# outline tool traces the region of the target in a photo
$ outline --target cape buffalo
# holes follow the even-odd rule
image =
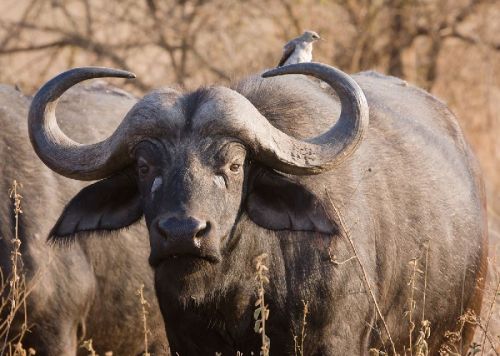
[[[22,273],[26,274],[27,290],[32,290],[27,298],[28,331],[22,343],[27,348],[32,347],[38,355],[54,355],[75,356],[81,340],[92,338],[95,351],[102,355],[107,351],[113,351],[115,355],[136,355],[144,351],[144,335],[140,301],[137,291],[144,282],[146,298],[151,302],[149,327],[164,324],[154,294],[152,270],[147,263],[149,248],[146,229],[141,223],[128,231],[121,232],[104,242],[90,238],[82,239],[69,248],[47,244],[46,238],[55,220],[62,210],[66,201],[82,188],[82,182],[66,179],[49,170],[35,155],[29,142],[26,120],[31,99],[10,86],[0,86],[0,155],[2,162],[0,173],[0,264],[5,278],[11,273],[10,256],[14,234],[13,203],[9,196],[9,189],[14,179],[23,184],[19,192],[22,196],[19,229],[23,267]],[[76,88],[63,97],[58,108],[62,127],[83,142],[101,139],[136,102],[134,97],[108,86],[94,84],[90,87]],[[168,354],[165,335],[162,326],[150,338],[151,342],[150,349],[160,355]],[[20,311],[19,318],[10,328],[8,340],[17,336],[24,320]],[[103,121],[97,126],[94,121],[96,117]],[[88,355],[87,351],[80,349],[79,354]],[[5,345],[2,338],[0,345]]]
[[[445,331],[456,331],[458,316],[470,309],[479,315],[487,254],[487,234],[484,196],[479,168],[451,111],[435,97],[398,79],[372,73],[351,76],[318,62],[285,66],[241,81],[230,88],[213,86],[186,93],[166,88],[149,93],[129,111],[114,133],[99,143],[79,144],[60,131],[54,112],[58,97],[77,82],[96,77],[133,77],[131,73],[105,68],[77,68],[61,74],[44,85],[33,100],[29,115],[29,132],[34,149],[47,166],[63,176],[81,180],[101,180],[81,190],[66,207],[50,234],[54,241],[68,241],[86,232],[117,230],[135,223],[145,216],[151,247],[149,262],[154,269],[156,291],[172,352],[182,355],[209,355],[218,352],[226,355],[259,353],[263,337],[253,332],[256,305],[255,258],[266,253],[269,283],[264,285],[265,302],[271,312],[264,331],[270,340],[271,354],[291,354],[298,351],[308,355],[364,355],[372,348],[401,353],[410,345],[411,322],[416,325],[412,341],[414,346],[421,321],[426,321],[422,334],[433,355],[445,340]],[[471,339],[473,328],[467,323],[461,335],[464,350]]]

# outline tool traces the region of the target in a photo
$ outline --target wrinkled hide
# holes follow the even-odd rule
[[[89,353],[78,347],[82,340],[92,339],[94,347],[99,354],[109,351],[116,355],[137,355],[144,351],[144,340],[139,298],[136,293],[141,284],[145,284],[145,296],[151,305],[149,318],[152,331],[150,350],[157,355],[168,354],[160,313],[154,297],[151,270],[147,263],[149,249],[145,227],[140,224],[126,231],[114,234],[102,242],[88,235],[70,246],[49,245],[46,241],[50,229],[61,212],[65,202],[82,187],[82,183],[61,177],[47,169],[34,153],[28,139],[26,118],[31,99],[8,86],[0,86],[0,155],[2,162],[0,173],[0,263],[5,276],[9,274],[11,242],[14,233],[12,204],[7,194],[14,178],[21,184],[22,206],[23,213],[20,220],[20,237],[22,241],[22,258],[29,288],[33,288],[28,298],[28,324],[31,330],[23,341],[24,346],[35,349],[37,355],[63,355],[68,356]],[[63,118],[61,125],[76,138],[85,142],[90,142],[107,135],[136,100],[129,95],[106,85],[97,83],[92,86],[75,88],[62,98],[58,110]],[[11,328],[11,335],[16,335],[20,326],[20,320]]]

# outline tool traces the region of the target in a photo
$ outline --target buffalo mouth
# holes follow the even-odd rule
[[[206,255],[184,254],[171,254],[173,255],[169,255],[163,260],[194,260],[192,261],[200,260],[204,260],[210,263],[215,264],[220,262],[220,258],[219,256],[211,255]]]
[[[158,267],[161,264],[167,264],[171,265],[180,264],[184,265],[188,264],[199,265],[208,264],[213,265],[221,262],[221,258],[220,254],[213,253],[207,254],[202,253],[198,254],[194,253],[184,253],[180,254],[170,253],[159,254],[152,251],[149,258],[149,264],[154,268]]]

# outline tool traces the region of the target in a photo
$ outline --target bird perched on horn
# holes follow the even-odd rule
[[[297,37],[286,43],[283,49],[283,53],[282,57],[279,62],[278,67],[286,65],[307,62],[311,62],[312,60],[313,43],[321,38],[316,32],[308,30],[298,37]]]

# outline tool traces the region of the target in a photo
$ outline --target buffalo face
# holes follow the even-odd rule
[[[200,258],[213,263],[221,261],[221,247],[227,239],[235,222],[241,202],[245,176],[244,172],[246,151],[242,144],[234,140],[205,138],[194,135],[176,143],[161,141],[147,141],[139,143],[135,150],[137,173],[137,180],[150,237],[151,247],[150,263],[154,267],[164,260],[186,258]]]
[[[128,226],[145,216],[149,231],[151,247],[150,263],[154,267],[164,264],[190,269],[218,263],[223,259],[237,221],[245,213],[252,221],[266,229],[312,231],[331,234],[335,229],[317,197],[295,181],[292,176],[322,173],[338,165],[356,149],[367,126],[368,110],[363,93],[356,83],[345,74],[331,67],[315,63],[288,66],[269,72],[265,76],[297,73],[314,75],[328,83],[338,94],[342,107],[340,118],[328,132],[304,142],[284,133],[272,125],[249,100],[235,91],[224,87],[208,87],[186,95],[170,89],[155,91],[146,96],[134,106],[114,133],[104,141],[89,145],[76,144],[58,128],[54,112],[56,99],[66,90],[81,80],[103,76],[131,77],[130,73],[103,68],[79,68],[64,73],[48,82],[35,96],[29,114],[30,138],[37,154],[51,168],[62,175],[81,180],[101,180],[85,188],[68,204],[51,233],[53,239],[74,237],[79,232],[112,231]]]

